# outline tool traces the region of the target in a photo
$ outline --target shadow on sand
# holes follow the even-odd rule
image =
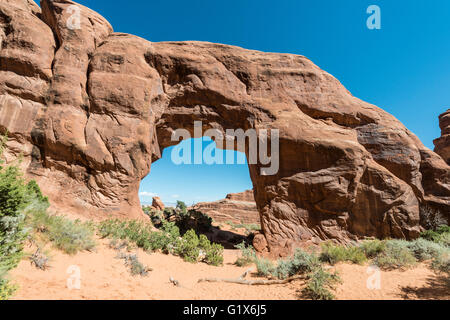
[[[438,274],[435,276],[427,278],[426,286],[422,287],[415,287],[409,286],[401,288],[402,293],[400,295],[402,298],[407,299],[435,300],[446,300],[450,299],[450,278],[444,274]]]

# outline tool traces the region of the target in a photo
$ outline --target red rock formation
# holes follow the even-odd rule
[[[22,153],[28,177],[35,178],[56,208],[92,217],[115,216],[138,217],[142,214],[138,196],[139,181],[149,173],[151,162],[159,158],[163,149],[176,143],[169,138],[175,129],[184,128],[192,133],[194,120],[203,121],[204,129],[280,129],[280,169],[276,175],[260,176],[261,163],[249,166],[265,240],[269,248],[288,247],[300,240],[333,238],[343,241],[367,236],[413,238],[419,235],[419,206],[428,205],[448,214],[450,210],[450,168],[441,157],[428,149],[394,117],[381,109],[354,97],[333,77],[302,56],[259,52],[231,46],[200,42],[182,42],[152,43],[135,36],[113,32],[109,23],[96,13],[69,0],[41,0],[41,10],[29,0],[3,0],[0,4],[0,129],[11,133],[5,154],[10,161]],[[73,30],[67,27],[71,4],[81,8],[81,28]]]
[[[253,202],[255,201],[254,197],[254,193],[253,190],[247,190],[245,191],[240,193],[236,193],[228,194],[226,197],[226,199],[230,200],[239,201],[249,202]]]
[[[258,209],[257,209],[253,194],[253,190],[248,190],[241,193],[228,194],[225,199],[212,202],[204,202],[196,204],[192,208],[207,214],[216,222],[226,222],[230,221],[234,223],[256,224],[260,224],[260,219]]]
[[[450,109],[439,116],[439,125],[441,129],[441,137],[435,140],[434,139],[435,148],[435,152],[438,154],[450,165]]]
[[[159,197],[153,197],[152,206],[155,210],[162,211],[165,209],[164,203],[162,201]]]

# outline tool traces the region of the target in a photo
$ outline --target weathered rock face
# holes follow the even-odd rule
[[[450,165],[450,108],[447,111],[439,116],[439,125],[441,129],[441,137],[435,140],[434,139],[435,148],[435,152],[438,154]]]
[[[366,236],[412,238],[419,235],[419,207],[426,205],[439,209],[447,215],[450,211],[450,168],[441,157],[429,150],[395,118],[377,107],[355,98],[333,77],[302,56],[251,51],[231,46],[199,42],[155,43],[127,34],[114,33],[109,23],[96,13],[69,0],[41,0],[41,10],[29,0],[3,0],[0,5],[0,128],[10,134],[6,155],[9,161],[23,154],[28,177],[35,178],[51,200],[55,208],[97,218],[111,215],[133,217],[142,216],[138,195],[139,182],[150,172],[150,163],[160,157],[162,149],[176,143],[170,140],[172,132],[181,127],[193,133],[193,120],[203,121],[203,129],[274,129],[280,129],[280,169],[276,175],[264,176],[260,174],[261,164],[251,164],[249,168],[265,240],[258,239],[270,248],[287,247],[300,240],[334,238],[342,241]],[[80,9],[80,28],[69,27],[68,20],[73,20],[73,4]]]
[[[260,224],[260,219],[258,210],[253,195],[253,190],[248,190],[241,193],[228,194],[225,199],[211,202],[204,202],[195,204],[192,208],[207,214],[216,222],[226,222],[230,221],[234,223],[256,224]]]

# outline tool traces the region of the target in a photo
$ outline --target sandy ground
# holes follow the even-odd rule
[[[134,250],[138,255],[140,261],[153,269],[147,277],[132,276],[122,260],[116,258],[118,251],[109,248],[107,240],[99,241],[96,252],[85,252],[70,256],[55,250],[50,250],[51,268],[45,271],[33,267],[28,259],[22,260],[19,266],[11,272],[12,280],[19,284],[19,289],[13,299],[42,299],[46,300],[73,299],[104,299],[108,300],[115,299],[212,299],[234,299],[238,300],[255,299],[298,299],[298,292],[303,286],[303,282],[295,282],[286,285],[256,286],[222,283],[197,283],[198,279],[206,277],[237,278],[249,268],[233,266],[239,252],[235,250],[224,250],[225,264],[221,267],[210,266],[203,263],[193,264],[185,262],[179,257],[157,253],[148,254],[140,250]],[[342,264],[335,266],[343,281],[336,291],[337,299],[449,299],[449,289],[443,287],[440,278],[424,265],[405,271],[380,272],[380,288],[371,290],[367,288],[367,280],[373,273],[367,273],[368,266]],[[70,266],[78,266],[80,273],[80,289],[69,289],[67,285],[72,282]],[[175,286],[169,281],[170,277],[179,281],[180,287]]]

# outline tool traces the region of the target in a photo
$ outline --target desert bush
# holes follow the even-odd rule
[[[35,181],[26,183],[17,164],[5,166],[0,159],[0,299],[7,299],[15,291],[15,286],[11,285],[7,279],[7,275],[8,271],[16,267],[23,254],[23,243],[28,234],[28,230],[25,224],[26,214],[32,203],[44,203],[48,206],[48,200],[44,197]],[[0,138],[0,157],[2,156],[7,137],[4,136]]]
[[[366,257],[370,259],[375,257],[384,251],[386,246],[386,242],[382,240],[374,239],[376,240],[367,240],[362,242],[359,246],[364,253]]]
[[[447,251],[446,253],[439,256],[435,258],[432,262],[432,268],[437,271],[439,272],[446,273],[450,278],[450,255]]]
[[[36,266],[35,267],[44,271],[48,269],[49,267],[48,263],[50,259],[49,258],[46,254],[42,253],[40,248],[38,248],[29,258],[32,265]]]
[[[201,261],[213,265],[221,265],[223,262],[223,248],[221,245],[212,243],[202,234],[199,238],[193,229],[187,231],[182,238],[179,229],[174,222],[169,222],[163,219],[160,231],[153,231],[150,225],[139,221],[133,221],[108,220],[101,222],[98,226],[98,234],[103,238],[109,237],[110,238],[124,240],[131,242],[146,251],[155,251],[159,250],[164,253],[177,255],[189,262],[196,262]],[[113,245],[117,246],[117,242]]]
[[[95,248],[96,244],[94,238],[95,229],[92,223],[86,222],[82,222],[79,220],[71,220],[62,216],[51,215],[42,207],[35,207],[35,209],[29,211],[28,221],[28,225],[37,233],[41,234],[46,241],[50,241],[56,248],[68,254],[72,255],[84,250],[91,251]]]
[[[100,222],[100,223],[97,227],[97,232],[100,237],[105,238],[107,237],[115,239],[126,240],[145,250],[153,249],[151,242],[152,229],[150,225],[136,220],[130,220],[122,221],[118,219],[111,219]]]
[[[137,255],[133,254],[119,253],[116,257],[116,258],[125,260],[124,261],[125,265],[129,267],[129,272],[130,270],[131,275],[136,276],[138,275],[144,277],[148,276],[148,273],[153,270],[140,262]]]
[[[421,233],[421,238],[448,246],[450,246],[450,226],[446,225],[442,225],[433,230],[426,230],[425,232]]]
[[[336,285],[341,282],[341,281],[337,273],[331,273],[326,271],[321,267],[314,270],[309,276],[309,280],[306,286],[302,291],[302,296],[305,298],[315,300],[331,300],[335,298],[332,291],[336,289]]]
[[[188,211],[184,211],[177,213],[175,221],[176,224],[180,230],[180,232],[182,235],[186,232],[191,229],[195,230],[198,233],[205,233],[210,231],[212,227],[212,218],[205,214],[199,211],[193,209]]]
[[[211,243],[207,238],[205,235],[200,235],[199,241],[199,245],[200,249],[204,252],[204,256],[203,261],[208,264],[216,266],[219,266],[223,264],[223,251],[224,249],[222,245],[215,243]]]
[[[321,262],[318,255],[314,253],[309,253],[300,249],[297,249],[294,254],[291,258],[277,261],[279,262],[274,272],[275,276],[281,279],[287,278],[297,274],[303,274],[310,273],[317,269],[321,267]]]
[[[249,265],[255,261],[256,257],[256,253],[252,245],[248,245],[247,247],[244,240],[243,242],[237,245],[234,247],[240,250],[240,255],[235,262],[236,265],[242,267],[240,266],[245,266]]]
[[[336,245],[330,242],[326,242],[321,245],[320,261],[328,263],[333,265],[339,262],[348,261],[353,263],[360,264],[367,260],[366,255],[364,251],[361,247],[355,246],[353,245],[348,247],[340,245]]]
[[[212,219],[207,215],[199,211],[192,209],[188,211],[186,204],[181,201],[177,201],[177,205],[176,208],[165,208],[163,212],[159,211],[154,211],[150,212],[150,217],[154,226],[158,228],[162,227],[164,221],[170,221],[174,222],[179,229],[181,235],[184,235],[188,230],[193,229],[198,234],[202,233],[206,233],[210,231],[212,227]]]
[[[260,257],[256,257],[254,261],[256,265],[257,271],[257,275],[259,276],[263,276],[267,277],[272,275],[275,271],[275,267],[271,260],[264,258]]]
[[[389,270],[398,268],[401,269],[408,268],[416,264],[417,260],[409,248],[409,242],[402,240],[387,240],[385,249],[375,257],[374,261],[376,265],[383,269]]]
[[[434,259],[439,257],[449,251],[449,248],[444,246],[439,243],[434,242],[421,238],[415,240],[408,243],[408,247],[418,261],[422,261]]]
[[[309,253],[300,249],[296,249],[294,255],[287,259],[279,260],[276,266],[269,260],[261,258],[255,258],[259,276],[271,276],[281,279],[285,279],[297,275],[304,275],[306,280],[306,287],[302,290],[301,295],[307,299],[320,300],[327,300],[335,298],[332,291],[340,280],[338,274],[329,272],[324,269],[318,254],[314,253]]]
[[[12,284],[6,277],[4,274],[3,277],[0,273],[0,301],[4,300],[8,300],[14,293],[17,289],[17,285]]]
[[[176,251],[178,255],[182,257],[185,261],[190,262],[197,262],[199,257],[200,251],[199,246],[200,242],[198,237],[194,230],[191,229],[184,234],[178,245],[177,251]]]

